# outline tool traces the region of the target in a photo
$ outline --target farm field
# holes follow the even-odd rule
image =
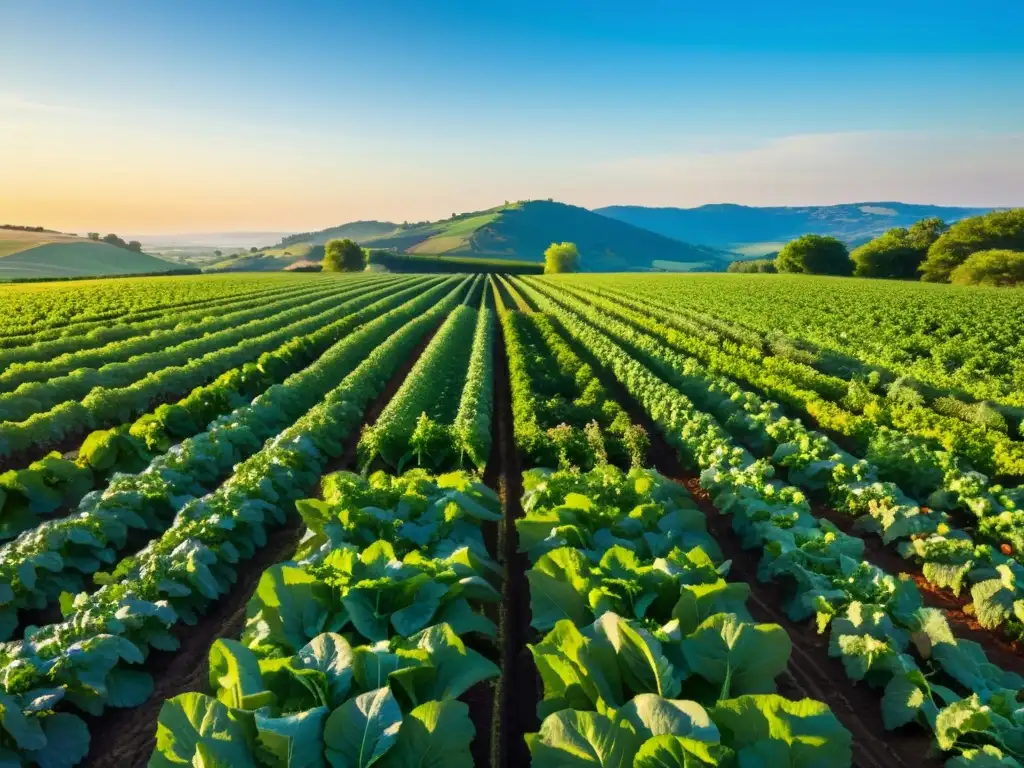
[[[776,275],[227,274],[0,287],[0,766],[406,767],[523,766],[978,768],[1024,766],[1024,292],[924,284]]]

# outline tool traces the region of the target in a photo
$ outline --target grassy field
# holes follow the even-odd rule
[[[37,243],[0,258],[0,279],[129,275],[150,272],[163,272],[174,269],[179,265],[149,255],[130,251],[103,243],[94,242],[79,238],[66,238],[55,242]]]

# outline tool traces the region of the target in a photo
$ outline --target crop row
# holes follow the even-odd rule
[[[266,544],[266,529],[286,522],[289,506],[313,486],[329,457],[341,455],[344,442],[358,427],[365,409],[421,339],[462,297],[446,283],[443,298],[429,291],[427,308],[418,305],[404,324],[386,334],[356,333],[360,343],[346,345],[357,365],[344,378],[324,377],[339,382],[319,403],[235,468],[234,474],[213,493],[185,504],[163,535],[121,563],[101,589],[62,600],[63,622],[31,630],[23,639],[0,646],[5,710],[32,716],[4,720],[0,748],[15,749],[22,762],[43,764],[62,746],[63,732],[73,727],[80,736],[84,727],[76,718],[74,726],[66,725],[68,713],[53,710],[59,704],[97,715],[107,706],[135,706],[150,696],[152,678],[145,672],[123,666],[142,663],[150,648],[174,650],[179,642],[170,630],[181,622],[196,623],[199,614],[229,590],[236,577],[236,566]],[[47,735],[47,720],[61,723],[57,740]],[[27,733],[22,726],[28,720],[34,725]],[[18,720],[14,732],[7,724]]]
[[[775,694],[775,679],[788,665],[792,645],[786,631],[777,625],[755,623],[745,605],[751,588],[742,582],[726,582],[728,567],[706,529],[704,518],[683,489],[649,470],[633,469],[627,475],[607,464],[586,473],[533,471],[524,474],[524,517],[516,521],[520,550],[528,553],[532,566],[528,573],[533,627],[548,634],[530,649],[545,689],[537,711],[543,719],[539,733],[527,736],[534,768],[587,764],[607,766],[739,766],[773,764],[841,767],[851,765],[851,736],[825,704],[809,699],[793,701]]]
[[[8,586],[0,589],[0,637],[7,637],[18,624],[18,610],[42,608],[57,600],[63,592],[74,593],[86,586],[85,578],[116,562],[117,552],[125,547],[130,530],[162,532],[186,504],[215,488],[241,461],[250,459],[266,441],[284,430],[347,376],[357,370],[366,355],[452,290],[454,278],[423,292],[413,289],[379,300],[347,317],[344,327],[335,329],[341,336],[314,363],[266,390],[251,403],[214,420],[206,431],[190,437],[164,455],[157,457],[139,474],[117,476],[103,492],[85,497],[73,516],[43,523],[0,549],[0,583]]]
[[[110,324],[102,324],[78,334],[49,338],[50,334],[42,332],[37,340],[15,347],[0,348],[0,368],[17,364],[51,360],[61,355],[104,346],[112,342],[144,336],[168,330],[183,330],[188,326],[200,324],[213,319],[221,312],[232,312],[259,306],[295,294],[315,290],[314,286],[301,284],[272,285],[239,295],[230,294],[159,312],[155,317],[134,322],[126,322],[116,319]]]
[[[22,469],[10,470],[0,475],[0,539],[7,539],[38,524],[41,517],[76,505],[88,491],[105,484],[114,472],[134,473],[143,471],[155,457],[167,452],[174,443],[201,432],[216,418],[241,407],[268,387],[307,365],[338,340],[353,326],[351,314],[386,297],[407,297],[426,285],[421,284],[402,290],[402,283],[388,283],[364,292],[338,305],[337,312],[341,317],[304,334],[290,337],[278,347],[224,373],[208,384],[199,385],[178,403],[161,405],[132,423],[92,433],[83,442],[74,461],[54,452]],[[292,327],[296,332],[310,326],[307,322]],[[377,304],[378,311],[389,304]]]
[[[894,728],[914,723],[931,731],[940,749],[955,756],[950,765],[1015,764],[1024,757],[1024,729],[1017,716],[1017,696],[1024,680],[990,663],[980,645],[955,637],[941,611],[923,607],[923,599],[911,579],[892,577],[864,559],[864,542],[813,516],[803,492],[772,479],[773,468],[736,445],[716,421],[594,326],[584,306],[570,311],[528,287],[532,300],[561,320],[577,340],[601,360],[645,410],[687,462],[701,471],[700,482],[722,512],[732,515],[734,529],[746,548],[761,547],[763,555],[758,577],[781,583],[787,590],[786,613],[796,622],[816,617],[820,632],[830,632],[829,654],[841,659],[851,682],[867,681],[884,689],[881,705],[886,727]]]
[[[210,381],[226,370],[257,358],[260,354],[273,350],[295,335],[308,332],[338,317],[339,296],[324,301],[323,306],[297,308],[268,321],[259,321],[265,332],[258,335],[246,335],[257,329],[251,328],[222,332],[234,336],[233,345],[211,348],[207,340],[202,345],[209,350],[197,357],[186,357],[181,364],[154,369],[123,386],[95,388],[81,399],[69,399],[48,410],[35,413],[24,421],[0,423],[0,457],[8,458],[36,446],[59,444],[88,430],[112,426],[129,420],[149,410],[154,402],[187,393],[197,386]],[[345,294],[354,295],[373,289],[373,283],[360,283]],[[130,380],[130,373],[123,371],[122,375]]]
[[[694,359],[678,354],[655,338],[603,316],[592,315],[593,321],[652,369],[703,408],[715,414],[728,431],[759,455],[785,469],[791,481],[809,493],[826,491],[831,504],[846,513],[864,518],[862,525],[881,534],[886,543],[902,542],[901,553],[924,563],[923,574],[938,586],[959,592],[965,582],[972,585],[973,608],[982,626],[993,629],[1009,619],[1016,623],[1024,621],[1024,568],[1013,553],[1014,545],[1024,542],[1024,513],[1019,512],[1020,491],[983,495],[976,483],[972,489],[979,495],[971,508],[979,516],[978,537],[987,543],[977,544],[968,532],[958,529],[944,512],[921,508],[893,482],[879,482],[879,476],[890,480],[895,473],[845,453],[827,438],[782,415],[778,405],[742,389],[728,378],[710,373]],[[971,489],[969,476],[949,470],[945,475],[946,491],[960,493],[961,504]],[[919,450],[891,451],[905,473],[896,478],[915,478],[915,473],[905,468],[921,454]],[[1009,555],[1000,547],[1007,539],[1011,542]],[[935,493],[928,500],[934,504]]]
[[[239,640],[218,639],[211,649],[209,685],[215,696],[190,692],[166,701],[158,719],[157,746],[149,765],[159,768],[209,761],[211,755],[237,768],[331,765],[342,766],[473,766],[470,746],[476,732],[466,703],[458,700],[475,686],[499,675],[499,667],[461,639],[469,634],[493,640],[497,628],[479,609],[500,599],[501,570],[485,548],[479,525],[500,519],[500,501],[492,491],[462,472],[434,478],[416,470],[398,479],[378,472],[367,480],[346,472],[323,477],[323,497],[296,503],[310,533],[293,560],[265,570],[247,608],[248,622]]]
[[[907,385],[899,384],[890,387],[886,397],[873,393],[868,385],[859,381],[850,382],[820,373],[805,363],[781,356],[767,355],[760,348],[728,343],[712,338],[695,338],[692,328],[684,324],[680,332],[670,326],[679,325],[675,312],[653,310],[644,302],[616,296],[611,301],[592,293],[568,288],[573,294],[614,310],[619,317],[662,337],[721,372],[750,380],[765,391],[816,419],[823,427],[837,430],[853,442],[859,451],[868,450],[891,429],[919,445],[948,451],[953,458],[987,474],[1024,477],[1024,444],[1009,438],[1002,419],[1002,430],[938,413],[924,404],[921,395]]]
[[[327,295],[308,301],[301,297],[286,301],[282,310],[267,317],[259,310],[250,310],[254,318],[178,344],[139,355],[124,361],[103,365],[99,368],[85,368],[41,381],[30,381],[22,384],[13,391],[0,394],[0,418],[5,422],[19,422],[62,403],[80,399],[96,388],[110,389],[124,387],[148,375],[169,367],[181,366],[206,354],[279,329],[286,324],[329,310],[336,306],[339,298],[362,287],[362,283],[339,282]],[[115,342],[119,346],[133,342]]]
[[[430,342],[397,392],[374,424],[364,431],[359,443],[360,461],[366,467],[378,457],[386,464],[399,470],[410,464],[437,471],[459,465],[467,457],[481,468],[486,461],[490,442],[490,391],[493,382],[484,367],[489,368],[492,351],[487,344],[493,337],[493,314],[485,307],[474,309],[464,303],[453,311]]]
[[[529,461],[538,466],[591,468],[604,459],[621,466],[642,466],[647,447],[644,431],[632,424],[628,416],[608,393],[590,366],[577,355],[560,335],[546,315],[503,310],[501,317],[509,368],[515,440],[518,448]]]
[[[233,296],[243,297],[255,288],[260,291],[270,284],[283,286],[294,285],[301,282],[291,275],[277,277],[232,275],[228,276],[178,277],[125,280],[106,280],[72,284],[46,284],[10,287],[5,290],[2,305],[4,314],[0,322],[0,347],[18,346],[49,338],[84,333],[111,323],[131,323],[154,318],[174,311],[202,305]],[[301,278],[302,283],[310,284],[308,278]]]
[[[77,349],[60,354],[49,353],[41,360],[10,363],[0,374],[0,392],[8,394],[27,382],[44,382],[86,369],[94,370],[122,362],[142,362],[143,356],[176,347],[202,337],[259,320],[271,318],[287,310],[306,305],[326,297],[332,297],[349,286],[340,282],[312,287],[238,308],[213,316],[204,313],[183,326],[118,340],[91,349]],[[41,407],[46,407],[47,400],[43,397],[40,401]],[[39,391],[38,387],[28,389],[33,400],[32,390]]]

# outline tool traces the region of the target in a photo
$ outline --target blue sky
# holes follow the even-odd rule
[[[590,207],[609,204],[690,205],[725,201],[764,205],[827,203],[869,199],[977,205],[1024,205],[1024,2],[1007,0],[976,4],[961,2],[692,2],[346,3],[52,2],[0,3],[0,174],[0,219],[66,228],[156,232],[237,229],[283,230],[317,228],[357,218],[420,219],[495,205],[506,199],[549,197]]]

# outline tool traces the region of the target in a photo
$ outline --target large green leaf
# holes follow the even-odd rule
[[[543,631],[553,628],[558,621],[568,619],[578,626],[589,624],[593,619],[589,606],[588,594],[595,585],[589,574],[590,566],[586,559],[578,550],[563,547],[543,555],[526,574],[530,585],[532,624],[534,628]]]
[[[537,645],[529,646],[543,683],[545,700],[562,701],[564,706],[593,708],[601,699],[611,706],[623,704],[622,681],[614,647],[604,637],[588,638],[568,620],[562,620]]]
[[[478,682],[500,676],[500,669],[493,663],[474,650],[468,648],[446,623],[426,629],[413,639],[414,647],[428,653],[431,665],[431,675],[416,675],[416,681],[423,681],[415,687],[415,702],[419,703],[434,700],[456,699]]]
[[[192,765],[195,756],[202,754],[204,768],[255,768],[256,763],[244,729],[224,704],[212,697],[197,692],[177,696],[164,702],[158,718],[155,750],[149,762],[150,768],[179,768],[183,765]]]
[[[632,759],[640,745],[640,740],[629,723],[624,720],[613,720],[607,716],[596,712],[584,712],[572,710],[563,710],[545,717],[539,733],[528,738],[533,768],[572,768],[576,767],[603,768],[621,768],[632,764]]]
[[[682,585],[679,599],[672,611],[672,618],[679,620],[679,629],[683,635],[690,635],[708,618],[719,613],[733,614],[745,621],[753,621],[745,606],[750,594],[750,586],[742,582],[728,582],[721,579],[712,584]]]
[[[295,653],[321,632],[331,605],[331,590],[327,585],[300,568],[287,565],[278,565],[265,570],[261,577],[256,591],[247,607],[247,614],[250,618],[243,641],[251,646],[250,636],[262,643],[269,643],[281,646],[291,653]]]
[[[324,723],[329,711],[327,707],[318,707],[314,709],[282,717],[269,717],[259,712],[255,713],[254,720],[258,732],[259,752],[260,758],[271,768],[324,768],[324,741],[323,737]]]
[[[741,766],[766,766],[787,764],[804,768],[834,768],[851,765],[851,735],[840,723],[825,704],[809,699],[792,701],[776,695],[748,695],[729,700],[720,701],[710,712],[712,719],[719,728],[722,744],[736,751]],[[771,753],[775,762],[764,762],[764,755]]]
[[[692,739],[665,734],[651,738],[643,743],[632,764],[633,768],[706,768],[706,766],[720,766],[731,755],[731,751],[718,745],[710,744]]]
[[[274,703],[274,694],[266,689],[261,676],[258,658],[251,650],[237,641],[227,638],[219,638],[211,647],[209,654],[209,684],[216,692],[217,699],[229,707],[247,710],[254,710]]]
[[[628,622],[614,613],[609,612],[604,614],[590,627],[584,631],[587,636],[606,640],[614,651],[617,666],[627,689],[635,693],[654,693],[667,698],[672,698],[680,692],[680,682],[676,677],[672,665],[662,652],[659,642],[642,630],[633,628]],[[623,702],[608,701],[614,707]]]
[[[404,719],[393,747],[381,762],[381,768],[473,768],[473,762],[469,747],[476,732],[469,717],[467,705],[460,701],[447,700],[429,702],[415,707]]]
[[[46,746],[39,750],[28,752],[29,759],[35,761],[39,768],[70,768],[78,764],[89,752],[90,738],[88,728],[83,720],[74,715],[66,713],[54,713],[42,719],[42,729],[46,737]]]
[[[300,667],[321,670],[327,677],[329,693],[329,703],[331,707],[340,706],[346,698],[351,686],[354,670],[354,657],[352,648],[344,637],[335,633],[324,633],[317,636],[299,651]]]
[[[698,741],[716,744],[719,740],[718,727],[712,722],[708,713],[701,705],[692,701],[667,699],[657,695],[645,693],[638,695],[619,710],[620,715],[631,723],[634,729],[642,739],[647,739],[665,734],[689,738]]]
[[[389,688],[383,687],[352,698],[331,713],[324,726],[324,739],[327,757],[333,768],[367,768],[377,762],[395,743],[403,718],[397,702]]]
[[[754,624],[742,620],[734,614],[717,614],[704,622],[682,642],[682,650],[688,666],[692,672],[720,688],[719,698],[752,693],[768,693],[775,690],[774,680],[786,667],[792,647],[788,634],[778,625]]]

